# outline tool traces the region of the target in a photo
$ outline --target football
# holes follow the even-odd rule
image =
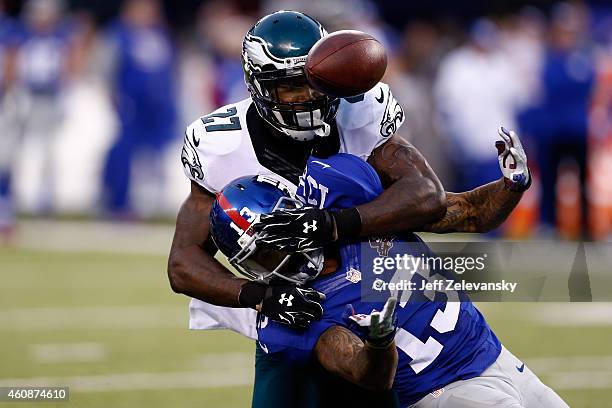
[[[305,74],[310,85],[315,89],[326,94],[339,97],[350,97],[362,94],[374,87],[381,79],[385,73],[387,62],[387,56],[383,45],[372,36],[366,33],[354,30],[340,30],[322,38],[313,46],[308,54],[305,66]]]

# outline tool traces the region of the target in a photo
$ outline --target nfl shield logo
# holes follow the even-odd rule
[[[353,283],[357,283],[361,281],[361,275],[360,271],[356,270],[357,269],[350,268],[350,270],[346,272],[346,279],[351,282]]]
[[[444,392],[444,388],[443,388],[436,390],[432,392],[431,393],[431,394],[435,400],[436,399],[439,398]]]

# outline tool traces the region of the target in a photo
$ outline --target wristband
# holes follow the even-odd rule
[[[266,285],[251,281],[249,281],[242,285],[239,293],[238,300],[241,306],[255,309],[257,305],[258,305],[263,301],[267,287]]]
[[[513,181],[506,177],[504,177],[504,182],[505,188],[511,191],[521,193],[529,189],[532,183],[532,177],[529,170],[527,170],[529,179],[526,185],[521,185],[518,183]]]
[[[349,209],[344,209],[336,211],[332,211],[331,213],[336,225],[336,229],[338,240],[350,240],[359,237],[362,224],[361,217],[357,208],[351,208]]]
[[[382,338],[374,340],[375,339],[366,339],[364,343],[371,348],[378,349],[385,349],[389,347],[393,342],[395,338],[395,336],[396,330],[393,330],[390,334]]]

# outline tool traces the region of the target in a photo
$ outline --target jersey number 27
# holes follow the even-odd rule
[[[202,122],[206,125],[205,130],[208,132],[222,131],[241,130],[241,126],[240,121],[238,116],[236,116],[237,112],[236,107],[231,107],[227,109],[227,112],[216,113],[212,113],[201,118]],[[213,124],[207,125],[209,123],[215,123]],[[220,119],[226,119],[224,120],[218,120]],[[226,120],[229,119],[229,122]]]

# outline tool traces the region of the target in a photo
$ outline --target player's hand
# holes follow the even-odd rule
[[[323,309],[321,302],[325,299],[325,295],[313,289],[307,288],[299,288],[293,285],[279,284],[264,285],[256,282],[247,282],[242,287],[239,299],[241,304],[246,307],[252,307],[272,320],[284,324],[297,328],[303,329],[308,327],[313,321],[317,321],[321,319],[323,314]]]
[[[374,347],[385,348],[394,340],[396,329],[396,313],[395,313],[397,301],[396,297],[390,297],[385,304],[381,312],[374,310],[369,315],[361,314],[355,314],[352,305],[348,304],[345,314],[350,323],[364,333],[366,337],[366,343]]]
[[[282,209],[269,214],[262,214],[258,223],[253,225],[254,230],[261,235],[257,240],[256,245],[286,251],[302,251],[321,247],[335,240],[335,225],[333,215],[327,210],[312,208],[302,208],[300,209]]]
[[[503,174],[506,185],[512,191],[522,192],[528,189],[531,184],[531,176],[527,164],[527,157],[517,133],[513,131],[509,131],[503,127],[499,127],[498,133],[502,140],[495,143],[498,153],[498,159],[501,170]]]

